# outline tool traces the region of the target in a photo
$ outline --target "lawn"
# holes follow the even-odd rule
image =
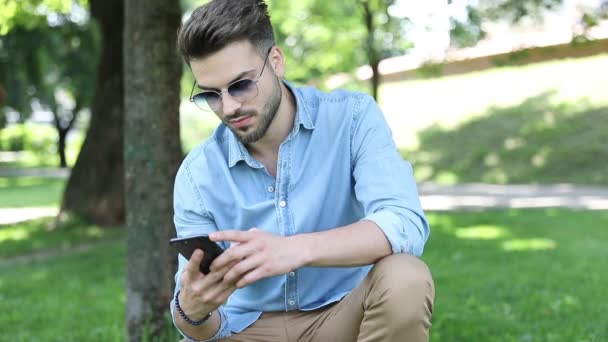
[[[607,275],[602,262],[608,258],[605,242],[608,238],[608,211],[581,211],[545,209],[449,213],[429,213],[433,231],[423,258],[430,266],[435,278],[437,292],[431,337],[433,341],[608,341],[608,302],[604,300]],[[0,341],[30,340],[59,341],[118,341],[124,339],[125,269],[126,247],[123,235],[117,234],[114,239],[97,241],[89,249],[49,256],[46,260],[26,262],[4,257],[0,267]],[[12,227],[27,233],[37,225],[21,224]],[[60,245],[59,238],[45,248],[54,248]],[[0,250],[4,250],[6,241],[0,241]]]
[[[480,182],[504,184],[531,183],[566,183],[608,185],[608,145],[606,141],[608,109],[608,73],[599,70],[608,70],[608,54],[584,58],[560,60],[515,67],[497,68],[485,71],[446,77],[385,84],[382,88],[381,103],[403,155],[414,164],[417,180],[448,184],[463,182]]]
[[[52,178],[26,177],[0,177],[0,208],[20,207],[58,207],[64,187],[65,180]]]

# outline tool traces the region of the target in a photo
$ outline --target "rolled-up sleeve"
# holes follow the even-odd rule
[[[188,165],[189,161],[187,157],[179,169],[176,177],[174,189],[174,222],[176,229],[177,237],[185,237],[210,233],[217,230],[215,223],[211,216],[204,207],[204,203],[193,178]],[[181,273],[188,260],[178,254],[178,270],[175,275],[175,283],[174,298],[171,302],[170,306],[173,323],[184,338],[189,341],[198,341],[184,334],[175,324],[175,296],[181,287]],[[228,321],[222,307],[219,308],[221,323],[219,330],[216,335],[205,341],[212,341],[230,336],[230,330],[228,325]]]
[[[392,139],[392,134],[379,107],[370,96],[361,96],[355,106],[351,134],[351,158],[352,170],[355,183],[355,193],[365,212],[364,220],[372,221],[383,231],[391,246],[393,253],[408,253],[413,255],[420,256],[430,233],[429,225],[421,206],[411,164],[403,159],[399,153]]]

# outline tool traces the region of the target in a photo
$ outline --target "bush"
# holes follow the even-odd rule
[[[29,151],[33,153],[39,158],[46,158],[54,155],[56,150],[57,134],[54,128],[49,125],[30,123],[24,124],[12,124],[0,130],[0,151]]]

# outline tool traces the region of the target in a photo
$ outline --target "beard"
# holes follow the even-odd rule
[[[279,79],[275,76],[273,80],[273,88],[272,93],[264,105],[260,113],[254,110],[244,111],[238,111],[229,117],[224,117],[222,120],[226,126],[230,128],[239,141],[245,145],[253,143],[264,137],[277,113],[282,97]],[[249,132],[245,132],[233,127],[229,121],[240,117],[251,116],[249,115],[257,117],[257,126],[253,127],[253,131]]]

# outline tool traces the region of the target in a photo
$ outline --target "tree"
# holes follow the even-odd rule
[[[4,53],[0,53],[0,84],[5,84],[9,90],[7,103],[19,116],[19,121],[22,122],[30,116],[33,104],[52,113],[54,126],[57,132],[57,151],[61,167],[67,167],[65,152],[67,135],[72,128],[81,110],[89,107],[93,93],[88,86],[94,77],[94,66],[96,58],[96,33],[85,17],[80,20],[71,17],[70,13],[54,12],[52,22],[40,19],[46,16],[29,14],[26,7],[12,15],[17,18],[25,17],[38,19],[26,24],[17,19],[15,24],[8,29],[6,34],[0,37],[0,46],[6,47]]]
[[[144,333],[144,327],[149,327],[151,336],[162,338],[165,326],[164,314],[168,312],[169,303],[172,297],[173,275],[177,263],[176,254],[169,250],[168,240],[174,235],[172,198],[173,182],[182,158],[179,129],[180,80],[183,67],[175,46],[176,34],[182,18],[178,0],[127,0],[124,15],[126,24],[124,38],[125,64],[125,100],[126,108],[124,156],[125,160],[125,195],[127,202],[127,238],[128,252],[127,275],[127,325],[129,341],[140,341]]]
[[[350,72],[362,64],[368,64],[372,67],[371,92],[376,95],[379,82],[378,64],[381,59],[405,53],[411,46],[407,39],[407,26],[409,22],[407,18],[392,15],[390,9],[394,4],[395,0],[359,0],[355,1],[343,0],[332,1],[318,0],[306,0],[286,2],[276,0],[269,3],[277,40],[286,47],[285,52],[288,63],[288,76],[293,80],[303,82],[324,77],[341,72]]]
[[[91,121],[82,147],[67,183],[62,200],[60,218],[67,213],[72,213],[94,223],[101,225],[110,225],[123,223],[125,219],[123,147],[124,107],[123,64],[123,0],[91,0],[90,5],[92,17],[97,21],[101,34],[100,55],[96,73],[97,77],[94,87],[94,98],[91,110]]]

